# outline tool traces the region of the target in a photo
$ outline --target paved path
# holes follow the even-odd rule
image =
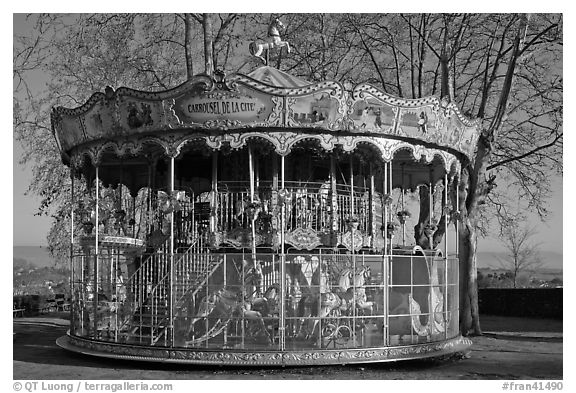
[[[86,379],[176,380],[181,379],[199,380],[204,379],[382,379],[424,379],[439,380],[462,379],[553,379],[558,380],[563,378],[563,345],[561,321],[545,321],[520,319],[507,324],[500,319],[494,323],[487,319],[485,336],[472,338],[474,344],[469,354],[461,359],[414,361],[365,365],[283,368],[222,368],[155,364],[101,359],[65,351],[56,346],[55,340],[66,333],[68,322],[60,319],[40,318],[14,318],[13,378],[17,380],[36,379],[44,380],[59,379],[69,380]],[[520,331],[519,327],[532,328],[528,331]],[[548,327],[537,327],[544,324]]]

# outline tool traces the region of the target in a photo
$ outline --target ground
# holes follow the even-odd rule
[[[362,379],[383,380],[402,379],[414,380],[494,379],[513,380],[525,379],[554,380],[563,379],[563,341],[561,320],[516,318],[485,316],[481,318],[484,336],[472,338],[473,345],[467,354],[446,359],[341,366],[271,368],[221,368],[157,364],[100,359],[65,351],[56,346],[55,340],[66,333],[68,322],[56,315],[39,318],[14,318],[13,359],[13,380],[75,380],[79,379],[102,380],[153,380],[258,379]]]

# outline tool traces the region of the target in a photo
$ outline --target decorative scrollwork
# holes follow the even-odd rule
[[[414,359],[419,358],[435,357],[467,350],[472,344],[471,340],[459,336],[445,341],[397,347],[346,349],[326,349],[291,351],[267,351],[204,350],[180,348],[170,349],[159,346],[151,347],[112,343],[91,340],[69,335],[61,337],[57,340],[57,345],[67,350],[86,354],[118,359],[154,361],[162,362],[168,360],[175,363],[192,364],[223,365],[243,365],[247,366],[264,365],[315,365],[372,362]]]
[[[315,230],[309,228],[305,228],[298,227],[294,231],[286,233],[285,238],[285,242],[292,245],[297,249],[304,249],[311,250],[321,245],[322,243],[318,234]]]

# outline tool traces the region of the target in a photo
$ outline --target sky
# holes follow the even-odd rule
[[[19,162],[22,152],[21,146],[12,137],[13,151],[12,159],[13,177],[13,245],[18,246],[29,246],[46,245],[46,236],[50,223],[50,218],[45,216],[41,217],[35,215],[41,198],[33,195],[26,195],[26,191],[29,185],[31,177],[31,168],[20,165]],[[547,222],[543,224],[534,214],[530,218],[530,223],[538,228],[538,241],[542,243],[541,250],[562,252],[563,225],[563,186],[562,177],[557,177],[553,182],[552,197],[550,201],[550,216]],[[479,251],[502,251],[503,247],[494,236],[487,238],[479,239]],[[17,22],[13,29],[20,29],[25,25]]]

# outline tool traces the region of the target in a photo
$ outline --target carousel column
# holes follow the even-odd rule
[[[453,277],[460,277],[459,266],[460,268],[459,257],[459,233],[460,211],[460,200],[459,196],[460,180],[458,176],[455,179],[455,185],[454,183],[455,191],[455,202],[456,206],[455,208],[456,212],[455,227],[455,257],[456,261],[453,265],[456,271],[453,273]],[[454,305],[460,305],[460,291],[456,289],[455,294]],[[459,316],[460,312],[459,306],[456,310],[456,315]],[[458,319],[458,325],[461,323]],[[451,319],[453,316],[451,313]]]
[[[444,284],[444,308],[443,306],[444,313],[443,317],[444,323],[444,329],[445,339],[449,338],[448,337],[448,307],[448,257],[449,259],[448,250],[448,226],[449,222],[448,201],[448,175],[449,174],[445,173],[444,180],[444,212],[445,216],[444,225]]]
[[[287,194],[285,187],[285,156],[281,155],[281,192],[282,194],[280,199],[281,207],[280,240],[281,261],[280,270],[280,313],[279,330],[280,350],[285,350],[285,328],[286,324],[285,320],[286,312],[285,308],[286,290],[286,271],[285,264],[286,266],[285,245],[285,214]]]
[[[98,288],[99,282],[98,277],[99,271],[98,267],[99,261],[99,244],[98,246],[99,238],[99,168],[96,164],[95,171],[95,197],[96,201],[95,208],[95,245],[94,268],[93,307],[94,335],[96,339],[98,335],[98,323],[97,319],[98,299]]]
[[[218,153],[216,150],[212,155],[212,197],[210,202],[212,206],[210,210],[211,214],[210,219],[210,232],[214,234],[217,230],[217,222],[218,212],[217,214],[218,206],[218,196],[217,198],[218,188],[217,184],[218,180],[217,176],[218,166]]]
[[[433,199],[434,193],[433,170],[430,166],[429,183],[429,213],[428,224],[429,228],[426,234],[428,238],[429,249],[432,250],[434,249],[433,240],[433,232],[431,228],[432,224],[433,214],[434,203]]]
[[[388,202],[391,196],[388,192],[388,163],[384,162],[383,187],[382,212],[382,228],[384,241],[383,254],[385,257],[388,253]]]
[[[71,187],[71,208],[70,231],[70,276],[69,285],[71,292],[71,303],[75,305],[77,300],[75,297],[75,283],[74,279],[75,275],[74,260],[74,224],[75,226],[74,217],[74,212],[75,196],[74,189],[75,185],[74,176],[74,171],[73,166],[70,167]],[[73,313],[74,307],[70,307],[70,329],[73,334],[75,334],[75,316]]]
[[[337,236],[338,234],[338,205],[337,194],[336,171],[336,165],[335,160],[334,153],[330,153],[330,192],[332,229],[332,245],[335,246],[338,244]]]
[[[390,234],[386,234],[390,239],[389,247],[388,247],[384,272],[384,336],[386,345],[390,345],[389,322],[389,297],[392,274],[392,268],[393,250],[392,245],[394,233],[392,225],[390,229]],[[392,161],[390,161],[387,166],[388,166],[387,174],[385,176],[390,203],[386,205],[386,225],[388,228],[388,223],[392,224],[393,220],[392,215],[392,193],[393,189],[392,174]]]
[[[376,227],[375,210],[376,209],[375,202],[375,179],[373,165],[370,161],[369,168],[370,188],[369,197],[370,215],[369,220],[370,228],[371,242],[372,250],[375,251],[376,247],[376,235],[377,231]]]
[[[355,234],[355,228],[357,219],[354,213],[354,208],[355,204],[354,197],[354,176],[353,157],[351,152],[350,157],[349,163],[350,167],[350,202],[351,206],[349,219],[350,225],[350,231],[351,237],[350,243],[351,247],[352,267],[353,274],[356,274],[356,265],[355,244],[354,240]],[[352,307],[353,322],[352,327],[352,334],[354,338],[356,334],[355,330],[356,324],[356,311],[356,283],[354,278],[353,286]]]
[[[402,170],[401,171],[401,186],[400,190],[401,194],[401,211],[403,212],[405,211],[404,190],[404,165],[402,162],[401,166]],[[402,216],[401,222],[402,228],[402,245],[405,246],[405,237],[406,217]]]
[[[174,293],[175,288],[174,283],[175,279],[174,264],[174,241],[175,243],[174,234],[174,209],[171,209],[170,216],[170,275],[169,294],[170,292],[169,301],[169,324],[168,329],[169,335],[168,339],[171,347],[174,346],[174,320],[175,312],[174,308],[175,304]],[[175,161],[174,155],[170,155],[170,182],[169,195],[173,196],[175,183],[174,184]]]
[[[454,209],[456,213],[455,226],[455,248],[456,258],[459,258],[459,233],[460,211],[460,207],[459,192],[460,184],[459,177],[456,176],[454,180],[455,198],[455,203],[456,205]]]
[[[279,202],[279,172],[277,155],[274,153],[271,154],[272,160],[272,188],[270,209],[270,213],[274,211],[278,212]],[[280,242],[279,236],[280,232],[279,221],[279,217],[277,215],[273,215],[271,224],[272,228],[273,237],[271,240],[273,247],[277,247]],[[280,278],[274,275],[280,274],[276,270],[272,276],[277,283]]]
[[[256,211],[254,203],[255,193],[255,179],[253,155],[253,152],[251,144],[248,144],[248,152],[250,188],[250,197],[251,205],[249,221],[250,220],[252,238],[251,245],[251,252],[253,267],[256,268],[256,248],[255,229]]]
[[[388,202],[389,198],[388,187],[388,162],[384,161],[383,185],[382,214],[383,236],[384,243],[381,269],[382,275],[381,279],[382,295],[382,302],[383,308],[382,312],[383,318],[382,331],[384,344],[388,346],[388,323],[387,316],[388,312],[386,304],[388,297],[388,249],[387,245],[388,241]]]
[[[389,164],[388,179],[388,185],[390,193],[390,196],[392,196],[393,187],[392,176],[392,171],[393,167],[392,164],[392,160]],[[393,223],[392,207],[390,204],[389,213],[389,222]],[[392,246],[393,236],[393,232],[392,230],[392,235],[390,238],[390,245],[389,250],[391,256],[393,253]]]

